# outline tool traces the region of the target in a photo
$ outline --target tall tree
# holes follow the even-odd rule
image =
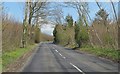
[[[87,14],[86,12],[88,12],[88,3],[86,2],[74,1],[76,2],[69,2],[65,3],[69,6],[67,7],[72,7],[76,9],[78,13],[79,17],[79,18],[83,18],[81,20],[84,22],[82,23],[86,25],[87,32],[89,36],[89,40],[91,45],[93,46],[93,44],[91,40],[91,36],[90,36],[88,23]],[[83,9],[83,7],[84,7],[84,8]]]
[[[29,17],[28,17],[29,31],[29,41],[33,42],[33,38],[34,40],[33,35],[33,30],[34,32],[33,28],[35,27],[31,26],[37,24],[36,20],[38,19],[38,15],[40,17],[42,17],[46,15],[45,10],[47,7],[47,2],[43,2],[38,0],[32,1],[34,0],[30,0],[29,3],[28,7],[29,9],[29,14],[28,12]],[[34,23],[33,25],[33,21],[34,19]],[[40,19],[39,18],[39,20],[40,20]],[[37,27],[38,27],[38,26],[37,25]],[[40,28],[39,27],[39,29],[40,29]]]
[[[82,14],[82,11],[86,17],[86,11],[88,12],[90,12],[88,11],[88,3],[86,2],[75,1],[75,2],[65,2],[66,5],[64,5],[65,7],[72,7],[73,8],[76,9],[77,12],[79,16],[79,18],[81,17]],[[85,8],[85,10],[82,7],[83,6]],[[87,10],[85,11],[85,10]],[[84,13],[85,12],[85,13]]]
[[[36,18],[35,17],[39,16],[43,14],[44,13],[39,11],[46,9],[44,8],[46,8],[46,4],[48,4],[46,2],[42,2],[38,0],[34,2],[31,2],[33,1],[29,2],[29,19],[28,19],[30,26],[31,24],[32,18]],[[36,15],[37,12],[39,12],[39,15],[37,13],[37,16]]]
[[[112,7],[114,14],[116,21],[117,23],[118,21],[117,15],[114,4],[112,0],[110,0]]]
[[[25,15],[24,13],[25,17],[24,15],[23,26],[23,31],[22,44],[23,49],[26,45],[27,43],[27,32],[28,28],[27,30],[28,23],[28,19],[27,21],[28,17],[28,6],[29,2],[27,1],[25,4]]]
[[[97,31],[94,26],[95,25],[90,26],[94,29],[91,29],[94,31],[96,36],[101,44],[102,46],[103,43]],[[83,10],[85,11],[84,14],[85,12],[91,22],[92,20],[88,12],[84,6],[82,4]],[[91,36],[91,38],[92,38],[92,37]]]
[[[47,13],[48,17],[48,20],[52,21],[54,24],[62,24],[64,20],[62,7],[58,4],[60,3],[57,4],[52,3],[48,4],[50,5],[48,15]]]

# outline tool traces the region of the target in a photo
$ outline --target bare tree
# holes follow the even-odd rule
[[[29,21],[28,19],[30,26],[31,24],[32,18],[33,18],[37,17],[35,16],[38,11],[40,16],[42,13],[43,15],[43,11],[41,14],[40,10],[44,10],[46,6],[47,3],[45,2],[41,2],[38,0],[34,2],[30,2],[29,5]],[[38,15],[37,14],[37,16],[38,16]]]
[[[31,42],[32,40],[32,43],[34,38],[33,37],[33,33],[34,29],[33,31],[33,26],[35,24],[37,23],[35,21],[34,23],[33,25],[33,19],[34,20],[37,20],[35,19],[39,17],[37,16],[42,17],[45,15],[44,9],[45,11],[47,3],[46,2],[42,2],[38,0],[33,1],[35,0],[29,0],[28,5],[28,14],[27,12],[28,16],[28,20],[27,21],[29,25],[28,24],[28,29],[29,41]]]
[[[99,9],[103,9],[102,8],[98,1],[96,0],[95,0],[97,5],[99,8]]]
[[[64,17],[63,16],[63,12],[61,7],[57,6],[56,6],[54,7],[52,8],[54,9],[51,9],[48,15],[48,19],[49,19],[55,23],[56,24],[62,24]]]
[[[65,2],[65,5],[63,5],[64,7],[71,7],[77,10],[77,13],[78,13],[80,19],[80,17],[83,17],[81,16],[82,15],[81,10],[82,12],[86,12],[87,11],[88,12],[88,3],[86,2],[75,1],[75,2]],[[85,10],[81,7],[84,6]],[[84,13],[85,16],[86,17],[86,13]],[[85,11],[85,10],[87,10]]]
[[[28,0],[25,4],[25,14],[23,22],[23,35],[21,43],[22,41],[22,47],[24,48],[26,46],[27,42],[26,38],[27,40],[27,32],[28,20],[27,21],[28,17],[28,4],[29,6],[28,2],[29,4]]]
[[[112,1],[113,0],[110,0],[114,13],[114,14],[116,21],[117,22],[118,22],[117,15],[114,4]]]

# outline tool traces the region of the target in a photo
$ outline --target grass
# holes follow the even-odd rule
[[[2,71],[2,59],[0,55],[0,74]]]
[[[88,52],[96,55],[102,57],[110,59],[114,61],[118,61],[120,58],[120,56],[118,56],[120,52],[120,51],[114,50],[115,49],[105,48],[101,48],[97,47],[93,48],[89,47],[83,47],[85,48],[80,48],[80,50]]]
[[[9,65],[11,63],[12,63],[24,54],[29,51],[35,47],[35,45],[30,45],[25,48],[18,48],[13,51],[7,52],[5,52],[2,56],[2,69],[4,70],[8,64]]]

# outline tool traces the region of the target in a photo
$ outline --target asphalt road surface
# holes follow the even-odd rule
[[[66,48],[50,43],[41,43],[35,52],[33,52],[33,56],[32,54],[29,59],[26,63],[25,68],[24,66],[23,72],[83,72],[81,73],[88,72],[118,72],[118,64],[116,63],[114,63],[106,59],[99,58],[93,55],[87,54],[82,52],[78,52],[74,50]]]

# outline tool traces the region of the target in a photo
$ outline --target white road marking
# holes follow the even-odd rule
[[[84,74],[85,74],[83,71],[73,64],[71,62],[70,65],[71,65],[80,72]],[[56,50],[55,51],[59,53],[60,56],[65,59],[67,57],[65,57],[60,53],[58,51],[58,49],[57,51],[54,47],[52,48]]]
[[[63,54],[59,53],[60,56],[63,56],[61,55]]]
[[[59,54],[60,56],[65,59],[67,57],[64,57],[60,52]]]
[[[65,59],[67,57],[62,57]]]
[[[60,56],[65,59],[67,57],[64,57],[60,52],[59,54]],[[57,50],[54,51],[59,52]]]
[[[83,73],[82,69],[81,71],[77,66],[74,65],[74,64],[70,63],[70,65],[71,65],[75,68],[80,72],[84,74],[86,73]]]
[[[59,52],[57,50],[54,51]]]

